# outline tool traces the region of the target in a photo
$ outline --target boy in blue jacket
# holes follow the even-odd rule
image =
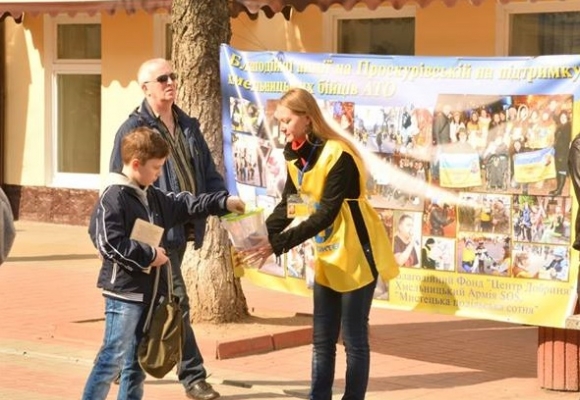
[[[228,212],[244,213],[245,203],[238,196],[230,196],[226,190],[195,196],[188,192],[174,193],[165,193],[152,185],[160,175],[169,150],[166,140],[159,134],[145,126],[134,130],[123,139],[121,146],[123,165],[122,173],[110,173],[110,182],[101,195],[91,217],[89,233],[103,260],[96,286],[103,289],[105,300],[105,333],[103,342],[85,386],[82,400],[105,400],[111,385],[122,369],[118,399],[142,400],[145,375],[137,360],[137,346],[142,335],[142,329],[148,305],[156,299],[151,299],[155,273],[149,273],[149,268],[161,268],[169,261],[164,247],[165,233],[159,246],[153,246],[131,239],[131,233],[136,220],[141,219],[160,227],[165,230],[193,219],[210,215],[222,215]],[[161,278],[159,295],[164,295],[163,288],[168,288]]]

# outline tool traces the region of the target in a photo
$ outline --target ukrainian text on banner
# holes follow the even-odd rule
[[[525,58],[386,57],[369,55],[314,54],[281,52],[243,52],[224,45],[221,55],[225,165],[230,188],[248,201],[269,210],[279,202],[286,178],[284,152],[285,138],[273,116],[279,97],[291,86],[301,86],[315,95],[322,109],[363,152],[370,174],[366,187],[371,204],[377,209],[390,236],[397,262],[402,266],[400,276],[389,282],[377,282],[374,305],[381,307],[435,312],[544,326],[563,327],[575,304],[578,267],[571,264],[572,202],[570,183],[567,177],[567,151],[573,132],[578,132],[577,103],[580,57],[564,56]],[[314,251],[308,241],[278,258],[272,257],[261,269],[241,268],[236,272],[259,284],[279,290],[309,295],[313,280]]]

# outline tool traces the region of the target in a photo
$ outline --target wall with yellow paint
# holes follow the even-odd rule
[[[428,7],[417,10],[415,25],[416,29],[415,37],[416,55],[427,56],[495,56],[496,24],[496,2],[488,1],[479,6],[475,6],[465,1],[457,2],[455,7],[448,7],[443,3],[438,1],[431,3]]]
[[[424,8],[416,7],[415,33],[416,55],[473,56],[493,56],[495,52],[496,20],[496,2],[488,1],[479,6],[475,6],[468,2],[459,2],[453,7],[447,7],[443,2],[434,1]],[[324,15],[317,6],[311,5],[302,12],[294,12],[289,22],[279,14],[269,20],[261,11],[257,20],[251,20],[245,13],[232,20],[233,35],[231,45],[242,50],[269,50],[311,52],[329,52],[333,50],[323,46],[323,21]],[[391,7],[386,2],[383,8]],[[369,10],[369,17],[374,12]]]
[[[6,134],[4,159],[5,183],[26,186],[50,186],[51,176],[50,170],[51,128],[46,125],[50,96],[45,89],[44,16],[31,17],[27,15],[22,24],[16,24],[12,18],[7,18],[5,35],[7,60],[6,71]],[[144,60],[154,57],[154,42],[153,17],[145,12],[139,12],[134,14],[118,13],[114,15],[101,14],[102,52],[101,70],[102,74],[101,113],[101,163],[102,179],[106,176],[114,136],[119,126],[142,101],[142,92],[136,81],[137,70]]]
[[[109,168],[109,162],[115,134],[121,124],[125,121],[129,114],[139,106],[143,99],[143,92],[137,82],[137,72],[139,67],[145,60],[155,57],[154,48],[154,33],[152,16],[143,12],[129,15],[122,13],[118,13],[112,16],[103,14],[101,19],[102,45],[102,87],[101,150],[101,177],[104,178]]]
[[[230,44],[237,49],[251,51],[261,51],[265,50],[303,52],[324,52],[323,43],[322,14],[317,6],[311,4],[302,12],[293,12],[289,22],[281,14],[277,14],[269,20],[261,10],[257,19],[252,20],[245,14],[241,14],[236,18],[231,20],[232,28],[232,37]]]
[[[47,157],[45,149],[47,148],[44,122],[45,110],[45,81],[43,61],[44,47],[43,18],[26,16],[22,24],[16,24],[13,19],[9,18],[5,20],[6,64],[6,97],[5,146],[3,158],[4,166],[5,182],[10,184],[33,185],[44,185],[44,167]]]

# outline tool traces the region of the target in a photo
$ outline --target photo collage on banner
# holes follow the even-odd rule
[[[284,152],[285,138],[273,116],[280,96],[290,87],[301,86],[312,92],[324,113],[362,152],[368,171],[366,196],[384,223],[397,264],[402,268],[399,277],[389,282],[377,281],[375,304],[389,308],[412,309],[560,327],[565,315],[570,315],[575,296],[577,265],[571,265],[572,217],[572,190],[567,167],[568,150],[573,134],[576,82],[554,83],[554,89],[546,90],[550,75],[537,84],[503,77],[515,68],[504,59],[475,59],[470,67],[454,58],[391,57],[262,52],[241,52],[224,45],[222,57],[222,80],[225,162],[229,188],[268,213],[280,201],[286,178]],[[268,276],[284,280],[284,289],[306,294],[314,279],[315,248],[310,240],[279,257],[272,256],[258,271],[248,271],[247,275],[269,286]],[[554,317],[548,317],[554,305],[537,306],[538,294],[561,307]],[[547,57],[537,63],[564,62]],[[481,77],[476,64],[483,63]],[[427,62],[437,66],[426,70]]]
[[[455,264],[457,272],[472,274],[483,274],[524,278],[569,281],[569,248],[571,240],[571,220],[572,206],[567,168],[568,149],[572,131],[573,99],[572,95],[529,95],[525,96],[509,95],[504,96],[448,95],[439,96],[435,111],[433,126],[433,142],[439,145],[431,167],[431,180],[433,184],[459,192],[460,203],[453,209],[446,204],[438,205],[436,200],[426,207],[428,231],[424,237],[424,244],[431,239],[437,244],[441,237],[457,237]],[[440,225],[443,229],[437,232]]]

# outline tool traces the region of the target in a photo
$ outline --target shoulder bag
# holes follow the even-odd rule
[[[144,371],[155,378],[162,378],[176,366],[181,360],[183,328],[182,312],[179,303],[179,298],[174,295],[171,268],[169,263],[161,267],[156,268],[156,274],[152,299],[143,329],[143,334],[138,347],[138,362]],[[167,271],[168,295],[157,300],[157,294],[160,275],[162,267]]]

